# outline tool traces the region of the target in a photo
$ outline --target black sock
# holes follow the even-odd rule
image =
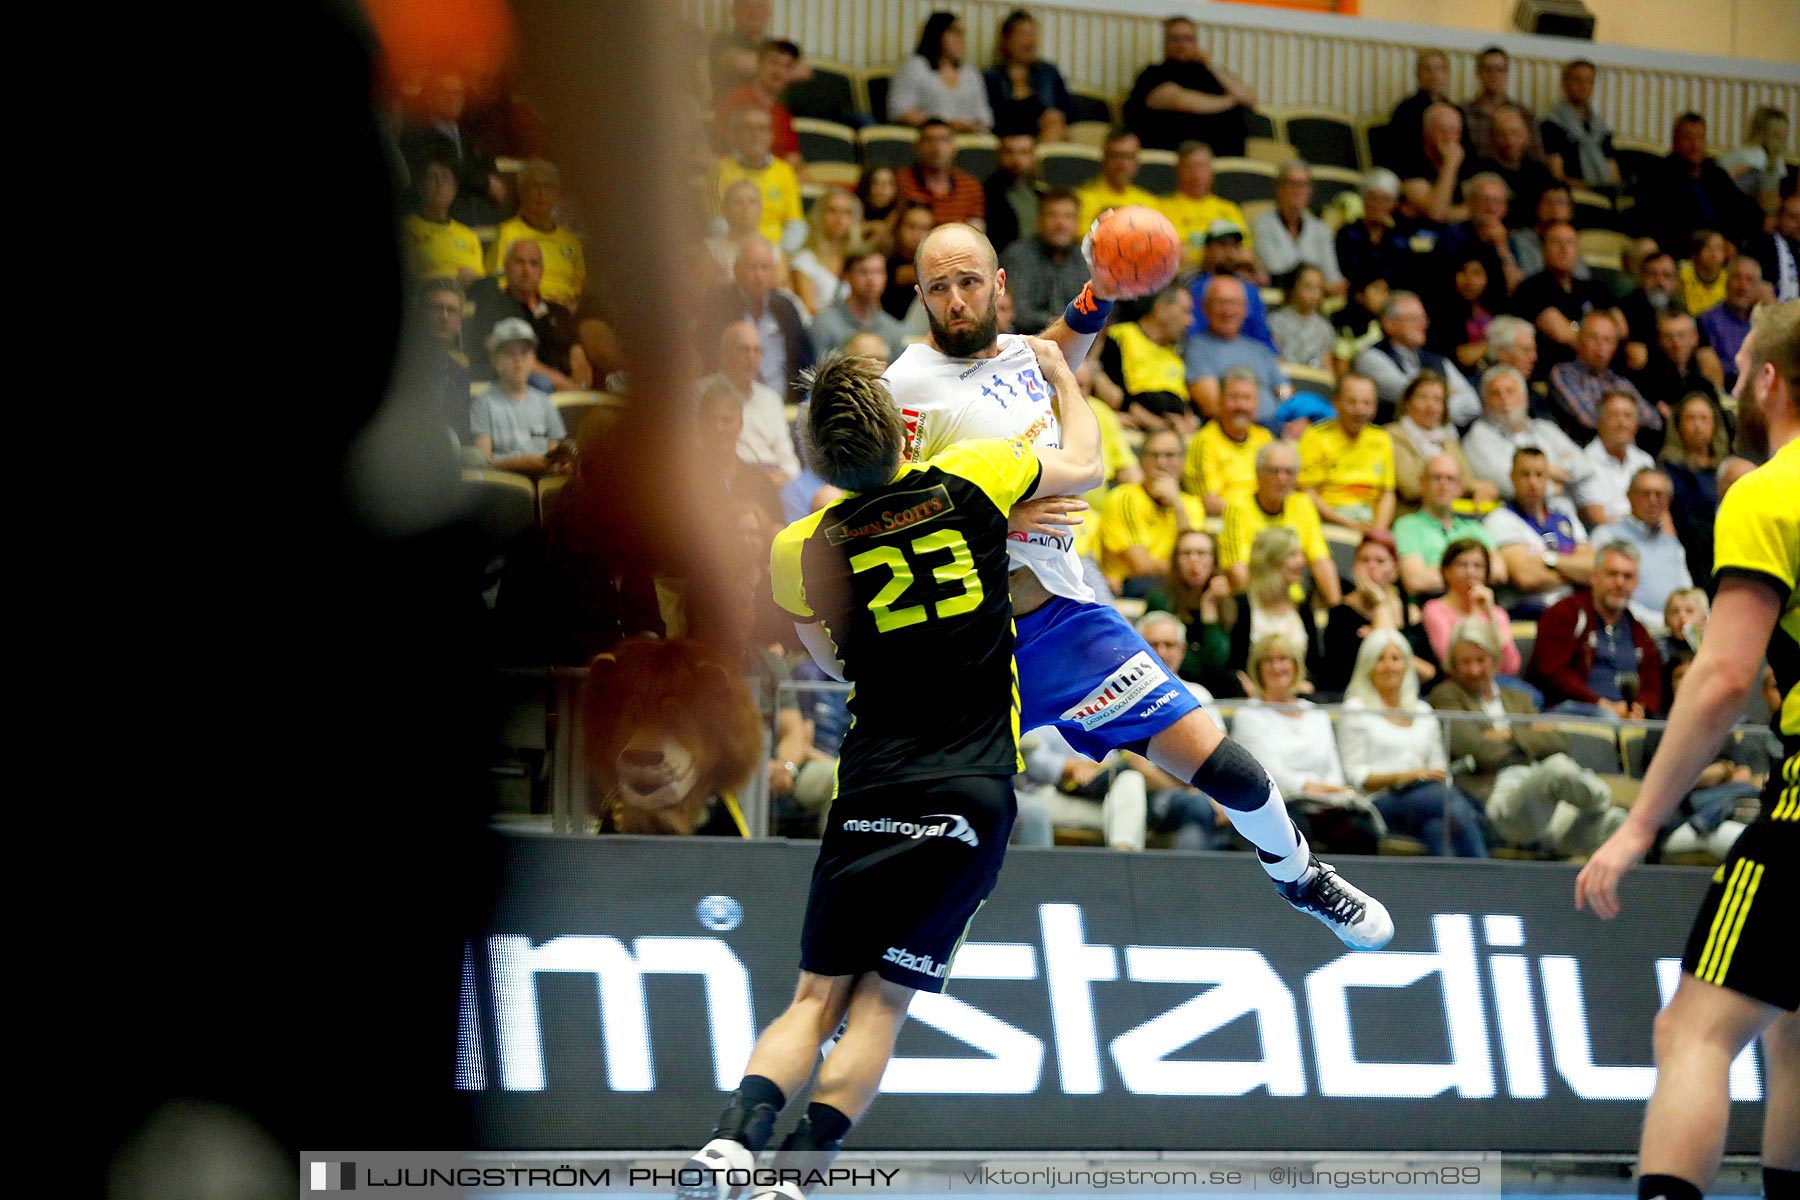
[[[1638,1181],[1638,1200],[1702,1200],[1701,1190],[1695,1185],[1679,1177],[1668,1175],[1642,1175]]]
[[[812,1101],[797,1127],[783,1142],[772,1166],[777,1171],[789,1167],[806,1170],[822,1170],[829,1167],[841,1149],[842,1142],[852,1126],[853,1120],[835,1107]],[[793,1155],[811,1155],[804,1165],[790,1160]],[[809,1195],[813,1190],[811,1186],[803,1186],[801,1190]]]
[[[727,1103],[712,1134],[714,1138],[727,1138],[739,1142],[754,1153],[760,1152],[769,1142],[775,1120],[786,1103],[786,1096],[773,1081],[758,1075],[746,1075]]]
[[[1795,1200],[1800,1197],[1800,1171],[1763,1166],[1762,1171],[1765,1197],[1769,1200]]]

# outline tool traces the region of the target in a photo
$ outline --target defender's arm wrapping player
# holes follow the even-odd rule
[[[1020,771],[1018,693],[1007,577],[1007,511],[1038,492],[1081,492],[1098,484],[1103,473],[1099,426],[1054,342],[1022,341],[1067,421],[1067,444],[1035,449],[1019,438],[967,441],[925,462],[902,462],[903,427],[875,360],[831,355],[812,377],[807,429],[810,465],[848,496],[780,532],[771,551],[774,597],[798,622],[821,665],[852,682],[852,725],[841,746],[836,794],[813,876],[803,925],[800,981],[790,1008],[764,1031],[710,1141],[684,1167],[678,1194],[691,1200],[720,1200],[730,1171],[752,1170],[786,1101],[806,1084],[824,1042],[844,1023],[844,1032],[822,1066],[808,1109],[770,1170],[821,1166],[871,1103],[914,992],[942,990],[968,925],[995,882],[1016,812],[1011,777]],[[794,1198],[805,1189],[775,1175],[756,1194]]]
[[[1704,640],[1669,717],[1668,730],[1627,819],[1590,859],[1577,878],[1575,899],[1606,920],[1619,914],[1618,883],[1640,860],[1736,722],[1766,656],[1782,699],[1771,721],[1782,744],[1782,761],[1767,781],[1758,818],[1744,830],[1714,877],[1686,944],[1678,989],[1654,1024],[1657,1083],[1648,1107],[1641,1140],[1639,1194],[1643,1199],[1697,1200],[1719,1166],[1729,1120],[1729,1065],[1759,1033],[1765,1042],[1766,1088],[1763,1157],[1766,1196],[1800,1196],[1800,972],[1793,963],[1800,868],[1800,300],[1757,309],[1738,355],[1739,452],[1764,464],[1731,486],[1716,517],[1714,562],[1718,590]]]

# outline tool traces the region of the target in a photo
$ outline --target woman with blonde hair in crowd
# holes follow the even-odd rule
[[[1302,666],[1315,675],[1321,666],[1316,626],[1310,606],[1294,594],[1309,571],[1297,534],[1287,526],[1271,525],[1256,533],[1248,558],[1248,579],[1245,591],[1236,597],[1230,628],[1230,666],[1235,670],[1244,694],[1254,695],[1254,675],[1247,673],[1252,645],[1275,633],[1284,637],[1302,654]],[[1308,692],[1312,688],[1302,678],[1301,683]]]
[[[1215,690],[1215,683],[1231,680],[1227,667],[1231,652],[1230,632],[1237,611],[1225,573],[1218,568],[1216,538],[1204,529],[1189,529],[1176,536],[1167,580],[1146,595],[1147,609],[1165,611],[1181,621],[1186,631],[1186,651],[1178,674]]]
[[[1779,205],[1780,191],[1787,168],[1785,157],[1790,125],[1789,115],[1779,107],[1763,106],[1754,110],[1748,119],[1743,145],[1719,157],[1718,162],[1745,194],[1755,199],[1765,214],[1773,214]]]
[[[1677,535],[1687,550],[1689,571],[1694,579],[1710,578],[1713,553],[1713,528],[1721,493],[1718,467],[1730,453],[1730,437],[1716,400],[1703,391],[1692,391],[1682,398],[1665,426],[1665,437],[1658,464],[1669,477],[1672,493],[1669,512]]]
[[[1420,696],[1411,648],[1398,631],[1376,628],[1361,641],[1336,732],[1346,783],[1364,793],[1392,830],[1423,841],[1434,853],[1475,858],[1488,857],[1480,813],[1471,799],[1450,785],[1448,758],[1439,724]]]
[[[1465,491],[1479,503],[1494,503],[1498,498],[1498,489],[1492,482],[1476,477],[1460,443],[1459,435],[1448,417],[1448,382],[1444,376],[1427,368],[1413,377],[1401,395],[1396,420],[1386,426],[1394,447],[1396,492],[1409,511],[1421,503],[1425,463],[1439,454],[1449,454],[1459,463]]]
[[[803,247],[791,260],[793,288],[813,317],[848,291],[843,272],[846,251],[862,225],[862,204],[852,192],[833,187],[816,200],[809,216],[809,232]]]

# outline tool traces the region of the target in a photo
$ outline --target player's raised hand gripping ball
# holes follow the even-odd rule
[[[1180,265],[1181,243],[1173,224],[1155,209],[1133,205],[1109,209],[1096,219],[1083,244],[1096,294],[1119,299],[1130,299],[1150,295],[1167,286],[1174,278]]]

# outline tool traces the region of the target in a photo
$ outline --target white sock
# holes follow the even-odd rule
[[[1258,858],[1266,872],[1278,882],[1293,882],[1305,876],[1310,868],[1311,851],[1288,812],[1278,790],[1271,783],[1268,795],[1263,804],[1252,810],[1224,809],[1233,827],[1259,850]]]

